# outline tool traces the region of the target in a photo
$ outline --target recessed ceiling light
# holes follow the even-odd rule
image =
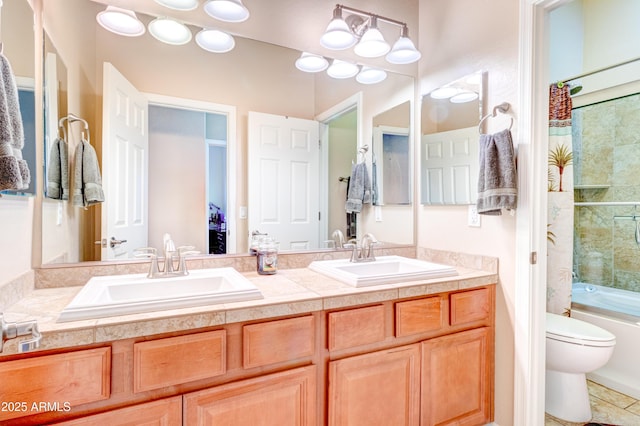
[[[222,31],[209,29],[204,29],[196,34],[196,43],[205,50],[215,53],[225,53],[231,51],[235,46],[235,40],[231,35]]]
[[[188,11],[196,9],[198,6],[198,0],[154,0],[159,4],[168,8],[176,10]]]
[[[149,32],[158,40],[171,45],[182,45],[187,43],[192,39],[192,34],[187,26],[179,22],[169,18],[156,18],[148,24]]]
[[[98,13],[96,17],[98,23],[104,28],[116,34],[131,37],[139,36],[145,33],[145,28],[143,23],[139,20],[134,12],[129,10],[120,8],[113,6],[108,6],[105,10]]]

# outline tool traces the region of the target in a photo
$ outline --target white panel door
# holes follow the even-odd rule
[[[105,202],[102,207],[102,260],[132,258],[134,249],[147,246],[148,242],[148,106],[147,99],[109,63],[104,63],[103,71],[103,118],[102,161]],[[112,239],[125,242],[111,246]]]
[[[315,121],[255,112],[249,112],[248,153],[249,180],[248,184],[249,206],[249,232],[256,230],[270,235],[280,242],[280,248],[284,250],[319,248],[319,163],[320,159],[319,138],[319,123]]]
[[[462,129],[424,135],[422,136],[423,170],[423,204],[475,204],[477,200],[477,181],[479,170],[479,134],[476,126]]]

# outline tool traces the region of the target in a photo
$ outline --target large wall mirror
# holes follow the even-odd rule
[[[12,138],[11,144],[15,149],[13,154],[22,156],[28,172],[21,173],[20,182],[3,175],[3,187],[12,188],[2,193],[16,195],[31,195],[35,193],[36,181],[35,177],[37,172],[36,161],[35,126],[35,46],[33,29],[33,10],[27,0],[14,0],[4,3],[0,9],[1,17],[0,25],[2,45],[1,51],[11,68],[18,91],[18,115],[6,108],[2,112],[11,116],[11,123],[15,117],[20,117],[24,138],[20,140]],[[3,101],[6,106],[7,102],[3,90]]]
[[[314,231],[316,244],[304,248],[314,250],[322,248],[336,227],[347,227],[345,211],[331,208],[331,204],[343,204],[345,195],[335,190],[334,174],[349,176],[351,162],[358,160],[358,149],[372,140],[374,118],[402,103],[406,118],[402,126],[408,127],[411,101],[414,97],[414,77],[391,71],[384,82],[372,85],[359,84],[354,79],[335,80],[322,73],[303,73],[294,66],[301,51],[234,34],[235,48],[230,52],[218,54],[205,51],[193,42],[179,46],[161,43],[147,33],[139,37],[122,37],[106,31],[96,23],[96,15],[106,7],[107,1],[66,0],[43,2],[44,30],[66,72],[66,110],[84,119],[90,128],[91,142],[101,163],[105,202],[85,209],[73,206],[71,201],[45,198],[43,205],[43,264],[129,258],[132,250],[143,245],[161,248],[163,233],[170,233],[177,245],[193,245],[202,253],[227,254],[248,252],[251,231],[263,231],[250,225],[251,211],[261,204],[251,196],[249,165],[251,112],[318,122],[319,135],[330,133],[322,130],[327,123],[317,118],[348,99],[358,98],[356,119],[348,121],[356,140],[351,151],[340,156],[345,169],[337,172],[329,162],[333,155],[324,151],[319,157],[318,177],[319,191],[305,194],[307,198],[320,198],[320,212],[306,212],[325,225]],[[107,87],[115,72],[128,81],[148,104],[148,113],[141,121],[149,137],[148,153],[140,159],[138,171],[147,166],[146,180],[126,203],[119,201],[110,187],[123,173],[114,174],[103,159],[110,148],[106,144],[105,130],[116,132],[115,126],[105,124],[110,96]],[[359,218],[358,233],[373,232],[381,242],[393,244],[413,244],[413,208],[390,205],[385,220],[406,224],[401,233],[365,212]],[[111,216],[103,207],[114,203],[122,209],[141,200],[136,194],[147,194],[145,206],[138,206],[139,221],[148,224],[146,241],[103,231]],[[175,14],[189,26],[194,35],[210,19],[200,10],[187,13],[170,11],[151,0],[139,0],[119,6],[135,8],[138,18],[146,24],[158,16]],[[69,128],[69,152],[79,141],[83,125]],[[288,208],[297,212],[304,211],[299,204],[290,204]],[[313,144],[316,149],[330,150],[331,143],[329,147]],[[112,239],[127,242],[113,247]],[[105,246],[113,252],[105,257]],[[134,217],[122,213],[119,218]],[[69,168],[74,163],[70,153]],[[373,161],[369,150],[368,162]]]
[[[458,205],[475,204],[477,199],[477,182],[479,170],[478,147],[480,121],[483,114],[483,84],[484,76],[482,72],[477,72],[458,79],[423,96],[422,100],[421,129],[421,203],[429,205]]]

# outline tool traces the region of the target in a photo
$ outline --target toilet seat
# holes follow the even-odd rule
[[[579,345],[601,347],[606,347],[615,345],[615,335],[595,325],[572,318],[555,314],[547,313],[546,318],[546,337],[552,339]]]

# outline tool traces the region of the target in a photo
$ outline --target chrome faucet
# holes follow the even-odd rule
[[[160,269],[157,256],[157,250],[152,247],[144,247],[135,250],[135,257],[150,258],[150,266],[147,278],[159,278],[171,276],[185,276],[189,274],[185,258],[191,255],[199,254],[199,251],[195,251],[193,246],[181,246],[176,249],[174,242],[170,238],[166,233],[164,239],[164,264],[162,269]],[[176,269],[174,266],[174,257],[177,252],[178,256],[178,265]]]
[[[352,250],[350,261],[355,263],[364,262],[371,262],[376,260],[374,255],[373,246],[378,243],[377,239],[370,233],[366,233],[361,239],[359,243],[357,242],[350,242],[343,245],[344,248],[351,248]]]
[[[2,337],[0,340],[0,353],[2,352],[4,343],[5,341],[16,338],[20,336],[26,336],[30,335],[32,337],[19,343],[18,350],[21,353],[31,351],[36,349],[40,346],[40,342],[42,337],[38,329],[37,323],[35,320],[12,323],[5,322],[2,312],[0,314],[0,324]]]
[[[334,242],[335,246],[335,248],[343,248],[345,243],[345,238],[343,232],[339,229],[337,229],[332,233],[332,237],[331,237]]]

